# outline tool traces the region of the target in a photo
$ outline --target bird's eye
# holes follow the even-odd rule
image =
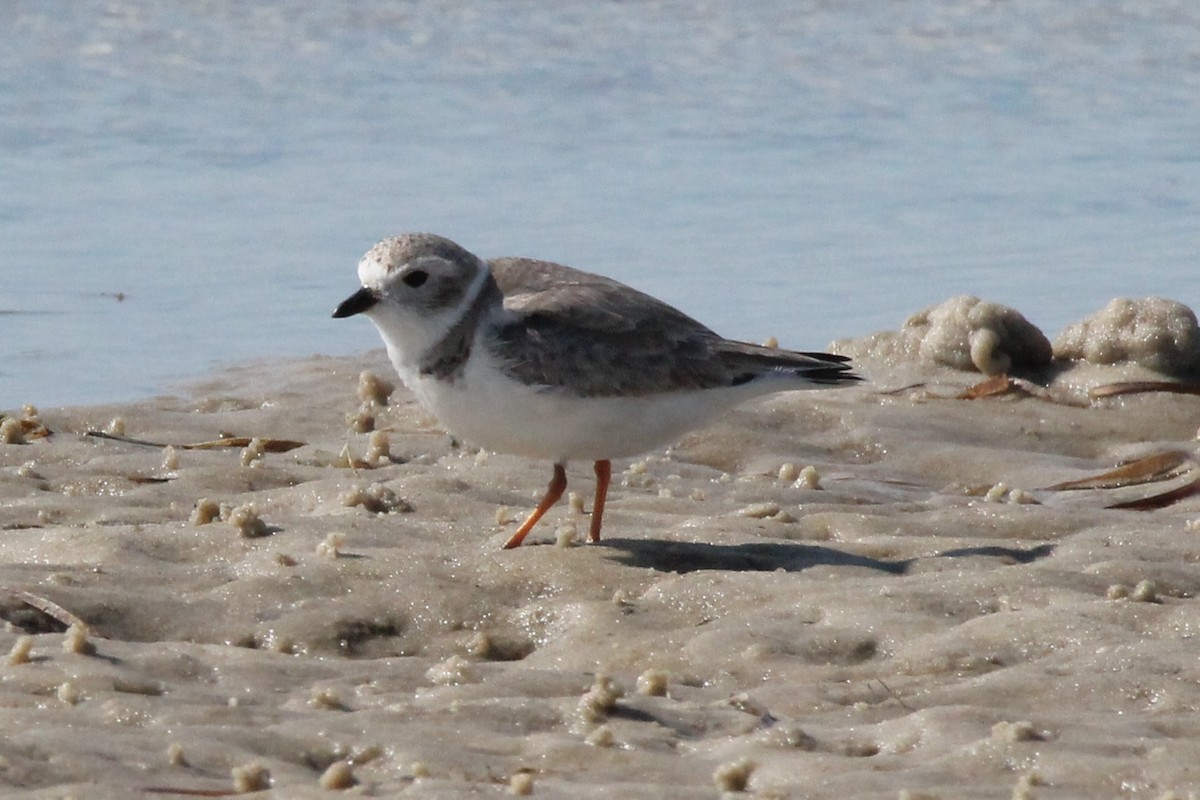
[[[422,270],[413,270],[405,275],[402,279],[406,285],[413,288],[417,288],[421,286],[427,281],[429,274]]]

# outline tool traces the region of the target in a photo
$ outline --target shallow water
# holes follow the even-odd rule
[[[0,374],[0,407],[98,402],[145,396],[222,365],[262,356],[354,352],[378,345],[370,326],[329,320],[332,307],[354,287],[354,263],[382,236],[421,228],[449,235],[482,255],[531,255],[605,272],[659,295],[729,335],[808,348],[898,325],[909,313],[961,292],[1016,306],[1051,335],[1119,295],[1161,294],[1196,305],[1200,173],[1193,136],[1200,125],[1200,9],[1184,2],[826,4],[377,2],[318,7],[284,0],[256,4],[88,3],[9,6],[0,36],[0,328],[8,345]]]

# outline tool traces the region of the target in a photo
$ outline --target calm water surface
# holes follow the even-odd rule
[[[965,292],[1015,306],[1051,335],[1119,295],[1161,295],[1200,304],[1200,3],[1139,0],[1077,2],[527,2],[80,2],[0,3],[0,147],[0,409],[134,399],[247,358],[354,352],[379,346],[367,322],[330,320],[332,307],[355,287],[354,263],[375,240],[402,231],[432,229],[484,255],[531,255],[610,274],[668,300],[730,336],[816,349],[834,338],[898,327],[908,313]]]

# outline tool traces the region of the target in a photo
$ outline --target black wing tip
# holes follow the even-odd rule
[[[862,382],[867,379],[852,371],[852,357],[838,354],[818,352],[802,352],[801,354],[819,363],[808,366],[797,366],[791,370],[796,375],[812,382],[831,386],[852,384]]]
[[[848,371],[848,366],[840,369],[832,368],[825,370],[804,371],[799,373],[803,378],[813,382],[832,386],[853,384],[865,381],[865,378],[853,372]]]
[[[785,375],[802,379],[810,383],[831,386],[843,386],[867,381],[864,377],[852,371],[849,357],[815,353],[803,354],[825,363],[803,366],[779,366],[769,371],[748,371],[737,374],[730,381],[730,386],[740,386],[758,379],[766,378],[772,375],[779,376]]]
[[[841,364],[848,364],[852,361],[851,357],[839,354],[819,352],[813,352],[799,351],[799,355],[804,355],[819,361]]]

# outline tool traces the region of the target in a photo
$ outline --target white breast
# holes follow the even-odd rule
[[[452,381],[400,373],[408,386],[453,436],[489,450],[564,463],[576,459],[596,460],[628,457],[670,444],[687,431],[705,424],[719,413],[764,391],[753,387],[667,393],[637,397],[577,397],[527,386],[511,379],[495,367],[484,348],[475,347],[462,374]]]

